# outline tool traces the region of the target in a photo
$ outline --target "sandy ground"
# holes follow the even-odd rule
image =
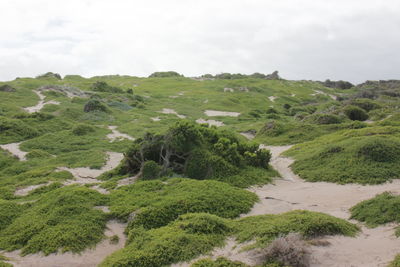
[[[51,182],[46,183],[37,185],[32,185],[22,188],[18,188],[14,193],[15,196],[25,196],[29,194],[32,191],[41,187],[47,186],[53,183]]]
[[[182,119],[186,118],[186,116],[185,115],[181,115],[176,112],[175,110],[166,108],[163,108],[163,111],[162,109],[161,113],[166,114],[173,114]]]
[[[251,140],[255,138],[255,135],[253,133],[249,132],[241,132],[240,134],[245,137],[249,140]]]
[[[50,100],[52,101],[45,102],[44,100],[46,96],[44,95],[39,91],[34,90],[33,92],[34,92],[38,95],[40,100],[39,101],[37,105],[31,107],[27,107],[23,109],[29,113],[32,113],[40,111],[45,105],[50,104],[59,105],[60,103],[61,102]]]
[[[275,98],[276,99],[278,98],[275,96],[271,96],[267,98],[272,102],[275,102]]]
[[[233,92],[236,91],[232,88],[224,88],[224,92]]]
[[[212,116],[226,116],[233,117],[237,117],[241,114],[238,112],[231,112],[221,111],[209,110],[205,110],[205,112],[204,112],[207,116],[211,117]]]
[[[309,95],[314,96],[315,96],[319,94],[329,96],[331,99],[336,100],[337,100],[337,96],[330,94],[328,94],[322,91],[316,90],[314,90],[315,93]]]
[[[205,120],[201,118],[196,120],[196,123],[203,124],[209,124],[210,126],[214,126],[219,127],[224,126],[224,123],[220,121],[214,120]]]
[[[108,126],[108,129],[112,131],[112,133],[108,134],[107,137],[110,141],[111,142],[113,142],[117,140],[125,139],[132,140],[132,141],[136,139],[126,134],[122,133],[117,130],[117,126]]]
[[[127,225],[113,220],[107,223],[107,229],[105,232],[106,237],[110,237],[116,235],[120,238],[118,244],[111,244],[109,239],[105,239],[98,244],[95,248],[86,250],[79,254],[67,253],[61,254],[51,254],[47,256],[40,254],[31,254],[23,257],[19,256],[20,251],[6,252],[3,253],[5,256],[12,259],[12,264],[16,267],[67,267],[95,267],[105,259],[109,255],[115,251],[124,247],[126,238],[123,232],[126,226]]]
[[[0,145],[0,148],[9,152],[15,156],[20,160],[23,161],[27,161],[26,156],[28,153],[21,150],[20,149],[21,142],[17,143],[12,143],[4,145]]]
[[[118,183],[117,187],[128,185],[132,184],[139,178],[140,174],[137,174],[136,176],[125,178],[118,181]]]
[[[155,122],[162,120],[158,117],[152,117],[151,120]]]

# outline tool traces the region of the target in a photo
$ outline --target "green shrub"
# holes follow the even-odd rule
[[[101,112],[109,112],[108,108],[98,100],[94,99],[90,99],[85,105],[84,108],[84,112],[100,111]]]
[[[118,93],[123,93],[124,91],[120,88],[112,86],[103,81],[98,81],[94,83],[93,83],[91,87],[92,90],[94,91],[101,92]]]
[[[142,229],[134,229],[129,234],[129,238],[128,245],[124,248],[107,257],[99,266],[121,266],[152,267],[165,266],[182,261],[186,261],[208,252],[216,246],[222,245],[226,236],[232,231],[228,221],[211,214],[203,214],[187,214],[180,217],[175,221],[168,225],[163,227],[146,231]]]
[[[31,151],[25,156],[29,159],[40,159],[49,158],[53,156],[49,153],[45,151],[39,149],[35,149]]]
[[[363,121],[367,120],[369,116],[368,115],[363,109],[356,106],[351,105],[344,107],[344,112],[348,118],[352,120]]]
[[[400,142],[396,140],[386,138],[377,136],[373,136],[360,142],[358,152],[360,156],[364,156],[368,159],[379,162],[393,162],[399,160],[400,156]]]
[[[160,78],[177,77],[182,77],[184,76],[174,71],[167,71],[165,72],[155,72],[150,75],[149,78]]]
[[[152,161],[147,161],[143,164],[142,179],[147,180],[155,179],[159,178],[161,172],[161,168],[156,162]]]
[[[92,126],[85,124],[79,124],[73,127],[72,132],[74,135],[80,136],[95,132],[95,128]]]
[[[365,99],[366,98],[362,99],[355,99],[351,101],[351,105],[358,106],[358,107],[363,109],[368,112],[372,110],[382,108],[382,106],[377,102],[369,99]]]
[[[192,264],[191,267],[247,267],[249,266],[245,264],[237,261],[234,262],[222,257],[220,257],[215,260],[209,259],[202,259]]]
[[[318,114],[314,114],[306,118],[306,120],[312,122],[310,123],[323,124],[338,124],[342,122],[342,120],[339,116],[332,114],[324,114],[320,113]]]
[[[174,220],[180,215],[191,212],[206,212],[227,218],[232,218],[249,211],[258,198],[255,195],[245,190],[233,187],[225,183],[214,181],[200,181],[180,178],[168,179],[165,183],[158,180],[141,182],[125,187],[119,188],[111,193],[111,201],[110,210],[116,217],[126,220],[132,213],[136,214],[130,224],[129,228],[141,226],[147,229],[163,226]]]
[[[384,193],[377,195],[373,198],[368,200],[363,201],[359,203],[350,209],[351,213],[351,218],[360,221],[365,222],[368,226],[373,227],[383,224],[391,222],[400,222],[400,197],[392,194],[388,192],[384,192]]]
[[[398,254],[395,258],[390,264],[388,267],[400,267],[400,254]]]
[[[35,78],[39,79],[43,79],[54,78],[58,80],[61,80],[62,78],[60,74],[51,72],[47,72],[47,73],[39,75]]]
[[[6,117],[0,117],[0,131],[1,141],[0,143],[8,143],[21,141],[27,139],[32,138],[39,135],[39,131],[36,129],[32,127],[27,123],[23,122],[22,120],[5,118]]]

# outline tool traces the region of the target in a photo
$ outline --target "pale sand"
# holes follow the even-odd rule
[[[117,187],[133,184],[140,176],[140,174],[137,174],[136,176],[125,178],[118,181],[118,183]]]
[[[224,92],[233,92],[236,91],[232,88],[224,88]]]
[[[31,185],[23,188],[18,188],[14,193],[15,196],[25,196],[29,194],[32,191],[39,188],[52,184],[52,182],[49,182],[47,183],[35,185]]]
[[[134,141],[136,139],[126,134],[122,133],[117,130],[117,126],[108,126],[108,129],[112,131],[112,133],[108,134],[107,137],[110,141],[110,142],[114,142],[115,141],[125,139]]]
[[[0,145],[0,148],[9,152],[13,155],[17,157],[20,161],[26,161],[26,154],[27,156],[28,152],[23,152],[25,151],[20,150],[20,146],[22,142],[18,142],[20,143],[12,143],[4,145]]]
[[[158,117],[155,117],[151,118],[151,120],[156,122],[162,120]]]
[[[116,235],[120,238],[118,244],[111,244],[109,239],[105,239],[98,244],[95,248],[86,250],[79,254],[74,254],[70,252],[62,254],[52,254],[45,256],[42,254],[32,254],[22,257],[19,255],[20,251],[6,252],[2,252],[5,256],[12,259],[11,263],[16,267],[42,267],[46,266],[57,267],[71,266],[78,267],[94,267],[101,263],[107,256],[124,247],[126,239],[124,232],[126,225],[113,220],[107,223],[107,229],[105,232],[106,237],[110,237]]]
[[[203,124],[209,124],[210,126],[214,126],[219,127],[224,126],[224,123],[220,121],[212,120],[205,120],[201,118],[196,120],[196,123]]]
[[[255,135],[253,133],[249,132],[241,132],[240,134],[245,137],[249,140],[251,140],[255,138]]]
[[[331,99],[336,100],[337,100],[337,96],[330,94],[328,94],[322,91],[316,90],[314,90],[315,93],[309,95],[314,96],[315,96],[319,94],[329,96]]]
[[[87,167],[77,168],[73,168],[61,167],[57,170],[65,171],[69,171],[75,178],[75,180],[69,180],[63,183],[65,185],[78,184],[88,184],[102,182],[96,179],[96,178],[104,173],[113,169],[118,166],[125,156],[121,153],[113,152],[107,152],[107,156],[108,158],[106,164],[100,169],[92,169]]]
[[[50,100],[52,101],[45,102],[44,100],[46,96],[45,96],[39,91],[33,90],[33,92],[34,92],[38,95],[40,100],[39,101],[37,105],[30,107],[22,108],[29,113],[32,113],[40,111],[45,105],[50,104],[59,105],[60,103],[61,102]]]
[[[271,96],[267,98],[272,102],[275,102],[275,98],[276,99],[278,98],[275,96]]]
[[[241,114],[238,112],[231,112],[221,111],[209,110],[205,110],[205,112],[204,112],[207,116],[211,117],[212,116],[226,116],[233,117],[237,117]]]
[[[161,113],[166,114],[173,114],[182,119],[186,118],[186,116],[185,115],[181,115],[176,112],[175,110],[166,108],[163,108],[163,111],[162,109]]]

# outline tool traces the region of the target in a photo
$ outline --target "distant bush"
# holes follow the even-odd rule
[[[133,89],[129,88],[130,89],[127,89],[126,93],[131,94],[133,94]]]
[[[30,151],[27,155],[26,157],[29,159],[42,158],[48,158],[52,156],[52,155],[45,151],[37,149]]]
[[[109,112],[109,109],[102,103],[99,100],[95,99],[91,99],[85,104],[84,108],[84,112],[100,111],[103,112]]]
[[[23,122],[22,120],[5,118],[0,116],[0,135],[2,138],[3,142],[16,142],[35,137],[39,135],[39,131],[36,129],[32,127],[27,123]]]
[[[118,93],[123,93],[124,91],[120,88],[112,86],[103,81],[98,81],[94,83],[93,83],[91,87],[92,90],[95,91],[101,92]]]
[[[142,179],[147,180],[155,179],[159,178],[161,171],[161,167],[155,162],[151,160],[149,161],[144,162],[143,166],[142,175]]]
[[[396,161],[400,159],[400,142],[382,137],[374,136],[367,139],[363,140],[359,143],[359,148],[358,152],[360,156],[363,156],[368,159],[378,162],[392,162]]]
[[[59,80],[63,79],[62,78],[60,74],[51,72],[46,72],[48,73],[42,74],[37,76],[36,78],[40,79],[49,78],[54,78]]]
[[[209,259],[202,259],[194,263],[189,267],[247,267],[249,266],[245,264],[237,261],[234,262],[222,257],[220,257],[215,260]],[[268,267],[270,266],[265,266]],[[278,267],[280,266],[275,266]]]
[[[333,114],[329,114],[317,113],[319,114],[314,114],[309,116],[305,118],[306,120],[312,123],[321,124],[338,124],[342,122],[342,119],[338,116]]]
[[[72,133],[75,135],[82,136],[80,135],[85,135],[90,133],[95,132],[95,128],[92,126],[85,124],[78,124],[72,129]]]
[[[351,100],[351,105],[357,106],[363,109],[368,112],[372,110],[381,108],[382,106],[378,103],[375,101],[368,99],[356,99],[352,101]]]
[[[356,106],[351,105],[344,107],[344,112],[348,118],[352,120],[363,121],[367,120],[369,116],[368,115],[363,109]]]
[[[328,79],[324,82],[322,82],[323,85],[330,88],[345,89],[349,89],[353,87],[355,86],[351,83],[346,81],[339,80],[341,81],[332,81]]]
[[[11,86],[6,84],[5,84],[1,86],[0,87],[0,92],[14,92],[17,90]]]
[[[177,77],[182,77],[184,76],[174,71],[168,71],[166,72],[155,72],[150,75],[149,78],[160,78]]]

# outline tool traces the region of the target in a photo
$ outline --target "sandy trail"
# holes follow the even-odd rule
[[[45,266],[58,267],[64,266],[85,267],[95,267],[105,259],[109,255],[115,251],[124,247],[126,238],[123,232],[126,226],[127,225],[113,220],[107,223],[105,234],[106,237],[110,237],[116,235],[120,238],[118,244],[111,244],[109,239],[105,239],[98,244],[94,249],[88,249],[79,254],[74,254],[69,252],[62,254],[51,254],[47,256],[40,254],[32,254],[22,257],[19,255],[20,251],[7,252],[2,253],[7,257],[12,259],[11,263],[16,267],[41,267]]]
[[[29,152],[25,152],[20,149],[20,146],[22,142],[18,142],[20,143],[12,143],[4,145],[0,145],[0,148],[4,150],[6,150],[15,156],[21,161],[27,161],[26,156],[28,153]]]
[[[185,115],[181,115],[176,112],[175,110],[166,108],[163,108],[163,111],[162,109],[161,113],[166,114],[173,114],[182,119],[186,118],[186,116]]]
[[[280,173],[283,179],[276,180],[274,184],[269,184],[262,187],[256,187],[249,189],[259,196],[260,200],[246,216],[266,214],[276,214],[297,209],[301,209],[322,212],[344,219],[348,219],[350,215],[348,209],[363,200],[369,199],[382,192],[389,191],[400,193],[400,180],[380,185],[369,185],[365,186],[356,184],[341,185],[323,182],[310,183],[303,180],[293,173],[289,167],[293,160],[279,155],[292,146],[262,146],[271,150],[272,156],[271,165]],[[356,238],[334,236],[325,238],[333,245],[325,247],[312,247],[314,260],[311,267],[345,267],[358,266],[369,267],[386,266],[400,251],[400,238],[395,238],[392,224],[371,229],[362,226],[362,233]]]
[[[233,117],[237,117],[242,113],[236,112],[229,112],[223,111],[209,110],[205,110],[205,114],[210,117],[215,116],[224,116]]]
[[[110,141],[111,142],[112,142],[123,139],[132,140],[132,141],[136,139],[131,136],[130,136],[127,134],[122,133],[117,130],[117,126],[108,126],[108,129],[112,131],[112,133],[108,134],[107,137]]]
[[[314,96],[315,96],[319,94],[323,95],[328,96],[332,99],[335,100],[337,100],[337,96],[323,92],[324,91],[314,90],[315,93],[309,95]]]
[[[209,124],[210,126],[214,126],[219,127],[224,126],[224,123],[220,121],[214,120],[205,120],[201,118],[196,120],[196,123],[203,124]]]
[[[47,183],[35,185],[32,185],[21,188],[18,188],[14,193],[15,196],[26,196],[32,191],[39,188],[52,184],[52,182],[49,182]]]
[[[255,134],[252,132],[248,131],[246,132],[241,132],[240,134],[245,137],[249,140],[251,140],[255,138]]]
[[[46,102],[43,100],[47,97],[44,95],[39,91],[33,90],[38,96],[40,100],[39,101],[37,105],[31,107],[27,107],[23,109],[29,113],[32,113],[40,111],[45,105],[50,104],[59,105],[60,103],[61,102],[51,100]]]
[[[271,102],[275,102],[275,98],[276,99],[278,98],[275,96],[269,96],[268,98]]]

